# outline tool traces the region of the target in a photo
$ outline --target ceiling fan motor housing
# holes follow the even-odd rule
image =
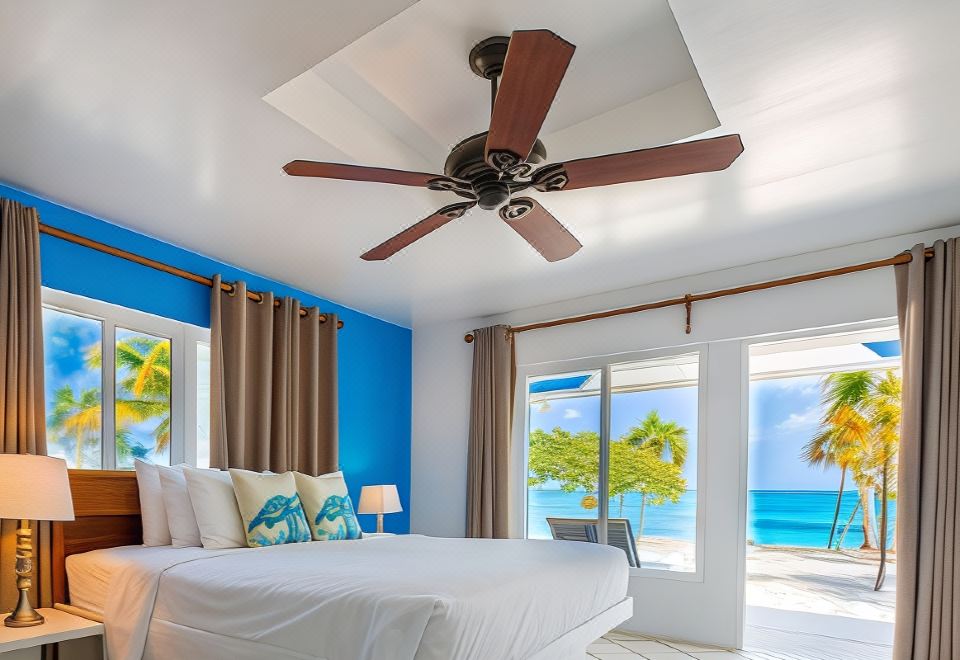
[[[507,174],[503,174],[488,165],[484,159],[484,153],[487,131],[469,137],[454,146],[445,162],[444,171],[446,176],[463,181],[468,181],[477,197],[478,207],[489,210],[496,209],[510,197],[510,184],[515,178]],[[526,162],[532,165],[544,162],[546,155],[546,149],[541,141],[537,139]]]

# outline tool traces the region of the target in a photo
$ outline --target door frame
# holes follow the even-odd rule
[[[895,316],[886,318],[792,331],[773,333],[746,338],[741,341],[741,357],[740,440],[740,460],[739,511],[738,532],[740,540],[738,549],[737,610],[738,623],[737,638],[737,647],[742,648],[747,621],[746,616],[746,542],[747,538],[749,494],[748,487],[749,466],[750,376],[750,350],[754,345],[816,337],[883,329],[898,326],[899,322]]]

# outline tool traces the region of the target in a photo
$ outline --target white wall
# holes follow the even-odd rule
[[[892,268],[878,270],[694,304],[692,335],[684,334],[684,310],[678,307],[518,334],[517,357],[520,365],[709,342],[707,431],[703,442],[708,467],[701,496],[706,507],[704,582],[691,582],[645,577],[631,577],[630,592],[635,598],[635,616],[624,627],[642,632],[723,645],[736,645],[742,624],[741,594],[745,506],[745,407],[739,390],[747,384],[743,376],[743,338],[896,317],[895,288]],[[463,536],[465,525],[466,454],[472,350],[462,339],[465,331],[495,323],[518,324],[613,308],[889,257],[920,242],[960,235],[960,225],[731,269],[512,312],[494,317],[415,327],[413,337],[413,411],[411,532],[442,536]]]

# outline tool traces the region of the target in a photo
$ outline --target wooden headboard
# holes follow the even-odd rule
[[[135,471],[68,470],[76,520],[69,522],[55,522],[52,529],[53,545],[53,560],[52,573],[54,602],[68,603],[68,589],[65,562],[67,556],[93,550],[142,543],[142,529],[138,488]]]

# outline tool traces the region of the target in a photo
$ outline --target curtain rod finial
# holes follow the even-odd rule
[[[474,340],[474,335],[471,333],[469,333],[464,336],[464,341],[469,344],[473,342]]]

